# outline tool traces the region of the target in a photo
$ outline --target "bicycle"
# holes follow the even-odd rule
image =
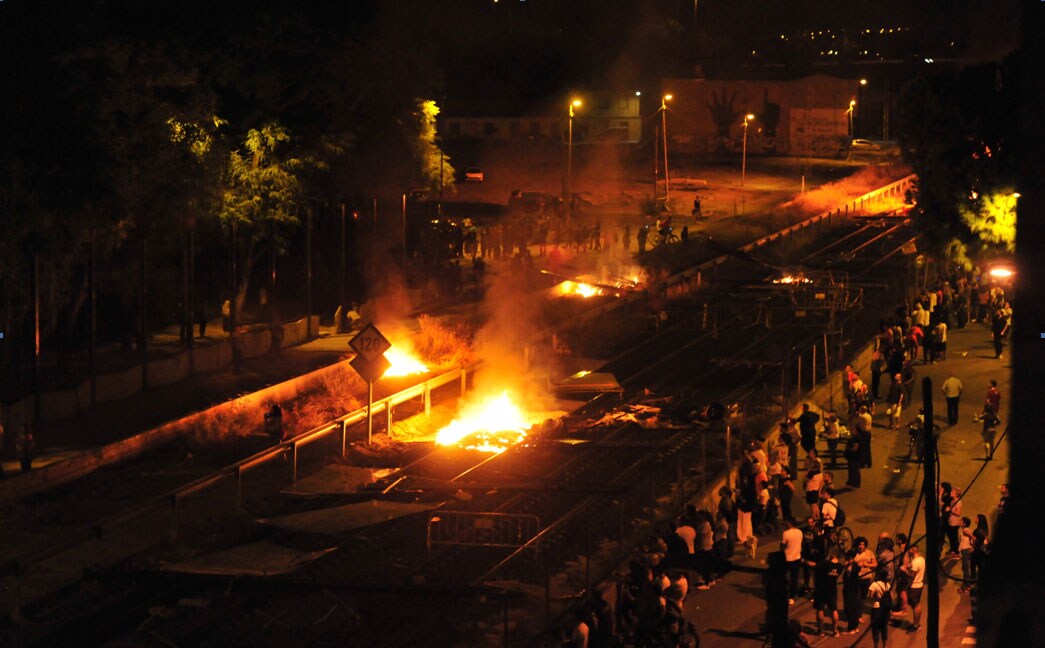
[[[655,248],[665,244],[671,244],[680,242],[679,236],[673,233],[673,228],[669,227],[667,234],[663,235],[659,232],[653,232],[649,235],[648,242],[650,248]]]
[[[906,461],[911,461],[914,456],[919,463],[924,457],[924,419],[922,414],[919,414],[917,418],[908,425],[909,443],[906,457]],[[941,432],[941,427],[934,423],[933,428],[934,437],[938,439]]]
[[[854,540],[855,536],[850,528],[844,525],[839,527],[830,527],[834,530],[833,537],[828,537],[829,545],[838,548],[843,555],[851,549],[854,545]],[[818,526],[822,533],[824,529],[821,523],[817,522]]]

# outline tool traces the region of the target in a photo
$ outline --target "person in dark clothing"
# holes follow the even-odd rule
[[[278,404],[273,404],[264,415],[264,422],[265,432],[273,441],[281,442],[284,438],[284,433],[282,421],[282,410]]]
[[[649,225],[644,225],[639,228],[637,233],[638,251],[641,253],[645,251],[646,245],[648,239],[649,229]]]
[[[880,400],[880,394],[881,376],[886,367],[885,356],[881,348],[874,350],[870,364],[871,376],[871,392],[874,400]]]
[[[845,634],[851,634],[856,632],[859,625],[864,598],[860,578],[860,566],[854,561],[855,551],[851,549],[846,555],[847,562],[843,576],[843,606],[847,629]]]
[[[32,429],[29,424],[24,424],[19,436],[16,440],[16,448],[21,468],[23,472],[29,472],[32,466],[32,462],[35,456],[36,444]]]
[[[848,476],[846,484],[854,488],[861,488],[861,466],[862,456],[861,443],[858,435],[854,433],[848,439],[843,453],[847,461],[848,469]]]
[[[819,414],[811,411],[808,403],[803,403],[802,408],[802,414],[797,418],[800,434],[800,443],[803,450],[807,453],[811,450],[815,449],[816,441],[816,425],[820,420]]]
[[[1006,336],[1009,328],[1007,318],[1000,313],[996,313],[991,324],[994,348],[996,355],[996,359],[1002,359],[1004,340]]]

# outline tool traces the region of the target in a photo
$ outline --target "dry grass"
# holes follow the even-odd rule
[[[472,363],[477,359],[471,341],[476,333],[474,324],[467,322],[448,324],[422,314],[418,319],[419,333],[414,341],[417,352],[424,360],[438,366],[467,365]]]
[[[324,372],[304,388],[301,395],[292,401],[279,403],[283,411],[283,427],[290,435],[294,436],[324,424],[339,416],[365,406],[366,384],[345,361]],[[247,399],[220,406],[198,416],[191,426],[188,437],[192,446],[212,448],[247,436],[263,434],[263,413],[272,404],[268,402],[259,405]],[[430,365],[447,366],[474,362],[476,358],[470,341],[474,333],[474,325],[468,323],[448,325],[427,316],[420,316],[419,321],[420,332],[414,340],[414,347],[421,358]]]

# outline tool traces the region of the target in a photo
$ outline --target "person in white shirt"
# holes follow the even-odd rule
[[[910,545],[909,551],[911,557],[909,565],[903,569],[911,580],[906,599],[913,610],[913,623],[908,627],[908,632],[917,632],[920,628],[920,622],[922,611],[921,599],[924,586],[924,579],[926,566],[925,559],[921,555],[917,545]]]
[[[943,382],[941,390],[946,399],[948,424],[953,425],[957,424],[959,420],[959,402],[960,396],[964,388],[962,382],[951,372],[948,378]]]
[[[781,547],[784,553],[785,563],[789,579],[789,605],[794,603],[798,589],[798,583],[802,561],[801,551],[804,533],[790,520],[785,520],[785,527],[781,540]]]

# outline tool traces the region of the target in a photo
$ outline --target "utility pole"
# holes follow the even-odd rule
[[[922,378],[924,424],[923,429],[923,495],[925,503],[926,548],[925,553],[925,580],[923,592],[928,596],[928,606],[925,626],[927,631],[926,648],[939,648],[939,598],[940,514],[938,506],[939,499],[937,490],[935,465],[936,453],[936,441],[934,430],[932,395],[933,391],[931,377]]]

